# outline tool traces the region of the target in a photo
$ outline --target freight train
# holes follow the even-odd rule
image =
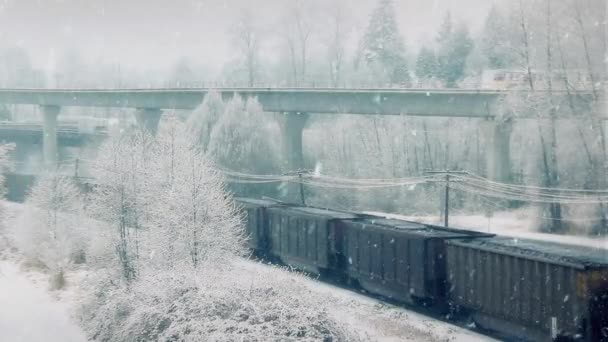
[[[296,205],[270,200],[237,198],[236,202],[242,210],[250,248],[259,256],[276,260],[314,274],[329,275],[358,286],[371,293],[398,301],[432,308],[440,315],[470,320],[482,329],[496,332],[514,339],[537,341],[608,341],[608,254],[604,251],[533,240],[507,238],[476,232],[445,228],[406,221],[348,212]]]

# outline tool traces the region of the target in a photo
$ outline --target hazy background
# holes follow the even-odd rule
[[[237,52],[231,45],[229,33],[243,8],[252,8],[257,18],[264,18],[261,25],[269,35],[264,42],[266,54],[273,50],[273,45],[278,45],[276,36],[280,33],[285,7],[284,1],[278,0],[249,1],[245,0],[172,0],[5,0],[0,3],[0,46],[20,46],[29,53],[34,67],[42,69],[52,68],[58,59],[68,51],[77,51],[87,62],[119,64],[129,68],[168,68],[183,56],[218,72],[226,62],[234,58]],[[486,13],[494,1],[482,0],[436,0],[432,1],[408,0],[395,0],[399,27],[411,53],[415,55],[421,43],[433,38],[446,12],[451,11],[454,19],[466,21],[474,34],[483,23]],[[347,3],[352,31],[359,33],[364,30],[377,0],[356,0]],[[310,0],[319,8],[324,8],[323,0]],[[316,28],[316,34],[322,34],[323,28],[320,23]],[[272,55],[266,55],[268,59],[277,58]]]

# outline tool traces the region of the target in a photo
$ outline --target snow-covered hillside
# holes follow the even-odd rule
[[[23,342],[75,342],[86,341],[85,335],[70,314],[72,309],[66,303],[53,298],[54,294],[47,290],[48,285],[40,280],[36,281],[35,277],[28,277],[28,273],[23,273],[14,261],[0,261],[0,341]]]

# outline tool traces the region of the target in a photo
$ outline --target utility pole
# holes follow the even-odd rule
[[[286,173],[285,175],[290,175],[288,176],[297,175],[298,177],[300,200],[302,205],[306,205],[305,200],[304,188],[303,179],[303,175],[307,175],[313,172],[313,170],[309,169],[303,169],[295,171]]]
[[[301,201],[303,205],[306,205],[305,200],[303,184],[302,179],[302,172],[299,172],[298,175],[299,182],[299,186]]]
[[[446,174],[445,192],[444,213],[444,227],[448,228],[449,208],[449,187],[450,175],[448,170]]]
[[[78,178],[79,174],[79,158],[76,158],[75,161],[75,178]]]
[[[445,175],[445,191],[443,204],[444,212],[444,227],[448,228],[449,224],[449,202],[450,178],[451,174],[469,174],[465,171],[456,171],[444,170],[442,171],[425,171],[426,174],[433,175],[441,174]]]

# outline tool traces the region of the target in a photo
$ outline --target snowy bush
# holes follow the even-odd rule
[[[71,264],[84,261],[88,240],[86,227],[83,227],[82,214],[82,200],[80,191],[70,178],[56,174],[48,174],[40,177],[30,191],[27,197],[24,208],[13,229],[17,246],[31,261],[40,262],[50,269],[61,278],[63,270]]]
[[[229,272],[207,267],[210,271],[202,277],[166,272],[144,274],[129,288],[106,284],[90,297],[83,309],[83,323],[90,338],[97,341],[293,341],[356,341],[360,338],[352,334],[328,314],[328,298],[305,287],[300,275],[259,265],[247,265],[239,264]]]

